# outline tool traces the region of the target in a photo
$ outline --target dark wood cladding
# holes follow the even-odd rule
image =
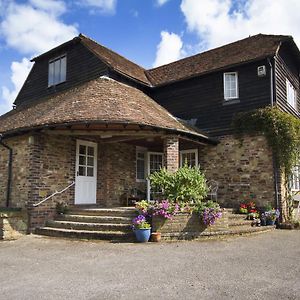
[[[224,70],[196,78],[171,84],[157,89],[151,94],[154,99],[176,116],[186,120],[197,119],[196,126],[214,136],[226,134],[231,128],[232,119],[236,113],[266,106],[271,104],[270,68],[267,59]],[[239,99],[228,102],[224,101],[223,83],[223,72],[238,72],[239,88]],[[262,77],[257,77],[257,66],[266,65],[266,76]]]
[[[70,45],[65,49],[55,53],[52,53],[51,57],[46,57],[42,58],[35,63],[30,73],[15,102],[16,106],[22,103],[27,103],[36,99],[55,94],[56,93],[70,88],[82,83],[106,74],[108,73],[108,68],[104,63],[80,43]],[[66,81],[57,85],[48,88],[48,63],[51,59],[65,53],[67,54],[67,70]]]
[[[293,114],[295,116],[299,117],[300,105],[299,80],[299,70],[296,62],[292,55],[289,52],[287,48],[283,45],[278,53],[275,58],[275,73],[276,93],[275,91],[276,102],[279,108],[286,112]],[[286,79],[288,79],[295,88],[297,92],[297,107],[295,110],[287,101],[287,94]]]

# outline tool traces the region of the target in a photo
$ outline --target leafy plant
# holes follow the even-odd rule
[[[190,167],[186,165],[178,169],[175,173],[170,172],[164,168],[150,175],[149,178],[151,183],[151,187],[153,187],[157,190],[161,190],[164,198],[170,201],[179,202],[192,202],[190,201],[198,202],[205,198],[207,194],[208,189],[205,177],[198,166]]]
[[[69,210],[68,205],[63,202],[57,202],[56,205],[56,210],[57,214],[64,214],[68,213]]]
[[[148,223],[145,216],[141,215],[140,215],[136,217],[132,220],[133,228],[134,230],[139,229],[151,229],[151,227],[150,223]]]
[[[195,210],[200,216],[204,224],[204,225],[208,226],[213,225],[216,221],[218,219],[222,217],[222,212],[220,207],[219,204],[210,200],[206,202],[201,202],[196,204]]]
[[[179,210],[179,205],[176,203],[170,202],[167,200],[163,200],[160,202],[155,202],[155,204],[151,207],[152,215],[153,216],[159,216],[165,219],[172,219],[176,214]]]
[[[274,221],[278,219],[280,215],[280,213],[278,209],[274,210],[276,209],[271,209],[273,210],[267,211],[264,213],[266,220],[270,220]]]

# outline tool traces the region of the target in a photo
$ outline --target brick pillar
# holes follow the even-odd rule
[[[178,169],[179,165],[179,140],[177,136],[167,136],[164,140],[164,165],[168,171],[174,172]]]

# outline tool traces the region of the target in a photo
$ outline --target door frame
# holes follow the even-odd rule
[[[96,204],[97,202],[97,175],[97,171],[98,151],[98,143],[93,142],[79,139],[77,139],[76,142],[76,153],[75,176],[75,182],[74,200],[74,204],[77,205],[92,204]],[[79,183],[78,182],[79,176],[78,171],[79,173],[79,145],[91,146],[95,148],[94,157],[94,173],[95,187],[94,196],[95,194],[94,201],[92,202],[85,203],[79,202],[78,201],[78,184],[75,183]]]

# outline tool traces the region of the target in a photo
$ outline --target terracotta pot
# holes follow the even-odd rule
[[[160,242],[161,240],[161,233],[159,232],[153,232],[151,235],[151,241],[154,242]]]

